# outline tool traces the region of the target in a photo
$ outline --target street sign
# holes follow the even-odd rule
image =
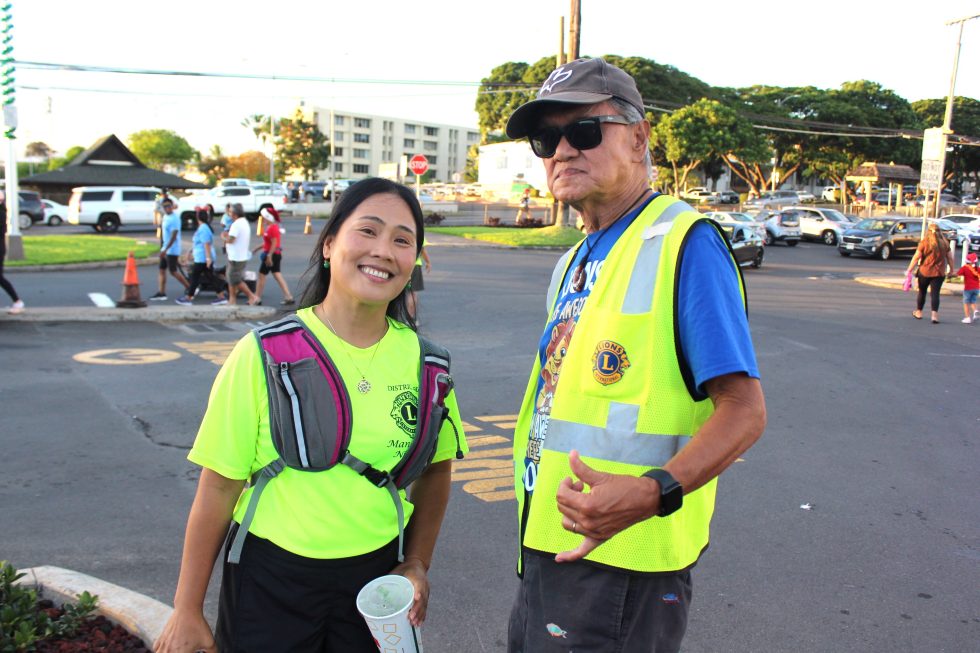
[[[940,160],[945,157],[946,139],[942,127],[934,128],[924,130],[923,138],[922,157],[923,160]]]
[[[923,160],[922,163],[919,186],[924,190],[938,191],[940,188],[943,171],[942,161],[936,160]]]
[[[426,157],[422,154],[416,154],[410,159],[408,164],[409,168],[415,175],[420,176],[424,174],[429,168],[429,164]]]

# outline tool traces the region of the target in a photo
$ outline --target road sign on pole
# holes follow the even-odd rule
[[[922,163],[920,179],[920,186],[923,190],[938,191],[941,185],[941,178],[943,171],[942,161],[936,160],[923,160]]]
[[[429,170],[429,164],[427,158],[422,154],[415,154],[409,161],[409,168],[415,175],[420,176]]]

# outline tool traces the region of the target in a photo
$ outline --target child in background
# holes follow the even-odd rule
[[[980,312],[977,311],[978,296],[980,296],[980,267],[978,267],[978,254],[970,252],[966,258],[967,263],[956,272],[956,276],[963,276],[963,301],[965,317],[961,321],[962,323],[969,324],[980,318]]]

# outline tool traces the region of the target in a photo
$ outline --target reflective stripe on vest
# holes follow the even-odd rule
[[[597,427],[553,418],[549,420],[546,438],[543,447],[547,450],[565,453],[577,450],[581,456],[646,467],[662,467],[690,441],[691,437],[684,435],[646,434],[636,433],[639,406],[614,402],[610,404],[609,416],[606,427]]]

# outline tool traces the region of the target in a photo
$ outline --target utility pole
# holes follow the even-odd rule
[[[7,257],[13,260],[22,260],[24,256],[23,244],[19,226],[19,204],[15,130],[18,122],[15,101],[15,82],[14,75],[15,67],[12,40],[12,5],[8,2],[2,8],[2,54],[0,54],[0,67],[2,71],[3,113],[3,123],[8,144],[6,164],[6,179],[5,200],[8,225],[7,236]]]
[[[556,57],[556,68],[561,66],[567,63],[565,48],[565,28],[564,15],[559,18],[559,44]],[[552,206],[553,216],[553,224],[557,226],[565,226],[564,213],[564,203],[555,199]]]
[[[944,120],[942,127],[942,154],[939,159],[939,187],[936,192],[935,218],[939,218],[940,212],[941,196],[945,171],[945,152],[948,135],[953,133],[951,127],[954,99],[954,92],[958,69],[958,64],[964,26],[967,21],[979,18],[979,14],[946,22],[947,26],[959,24],[959,29],[950,83],[950,87],[947,99]]]
[[[573,61],[580,58],[580,43],[581,21],[581,0],[571,0],[569,28],[568,61]]]

